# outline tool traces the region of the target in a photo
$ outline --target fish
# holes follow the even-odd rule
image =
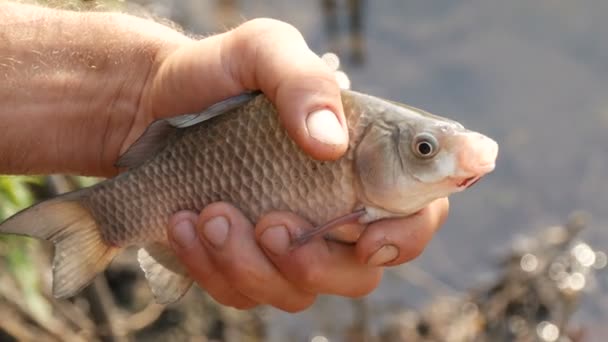
[[[104,270],[119,252],[130,245],[140,247],[137,258],[156,301],[164,305],[177,301],[187,292],[193,282],[170,248],[166,228],[171,215],[181,210],[199,211],[212,202],[225,201],[236,205],[253,223],[266,212],[273,210],[289,210],[310,221],[316,228],[293,237],[294,249],[317,237],[347,241],[348,237],[340,236],[340,227],[352,224],[364,225],[385,218],[409,216],[419,211],[434,200],[466,189],[494,169],[499,145],[486,135],[466,129],[456,121],[429,113],[417,108],[351,90],[342,90],[341,97],[349,133],[348,149],[342,157],[333,161],[315,160],[301,150],[282,127],[276,109],[266,96],[258,91],[245,93],[224,100],[199,113],[183,115],[153,122],[142,135],[115,163],[125,172],[90,187],[67,193],[39,203],[14,215],[0,225],[0,233],[24,235],[50,241],[54,244],[53,271],[53,295],[59,299],[74,296]]]

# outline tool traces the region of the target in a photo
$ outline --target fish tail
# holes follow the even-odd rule
[[[28,236],[51,241],[55,247],[53,263],[53,295],[58,298],[64,298],[73,296],[92,281],[96,275],[104,270],[121,248],[109,244],[104,241],[98,224],[87,209],[82,205],[82,201],[89,193],[89,188],[73,192],[42,202],[22,211],[0,224],[0,233],[7,233]]]

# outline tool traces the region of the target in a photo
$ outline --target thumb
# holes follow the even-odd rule
[[[228,97],[236,95],[247,89],[261,90],[274,104],[278,110],[281,122],[291,137],[302,150],[316,159],[327,160],[337,159],[346,151],[348,143],[348,132],[340,96],[341,92],[333,71],[315,53],[310,50],[301,34],[295,27],[280,21],[269,19],[254,19],[231,31],[196,42],[187,43],[166,58],[153,82],[150,93],[154,103],[152,107],[155,117],[162,117],[199,110]]]

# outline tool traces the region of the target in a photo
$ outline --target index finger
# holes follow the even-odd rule
[[[248,22],[231,31],[196,42],[180,49],[166,59],[161,67],[159,79],[155,80],[152,91],[158,97],[156,109],[161,116],[197,111],[219,101],[247,90],[261,89],[278,109],[281,121],[289,134],[304,151],[315,158],[325,160],[337,159],[347,149],[348,133],[340,96],[340,90],[333,71],[314,53],[310,50],[300,32],[291,25],[271,19],[257,19]]]

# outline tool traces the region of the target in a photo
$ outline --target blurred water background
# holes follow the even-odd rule
[[[562,222],[570,211],[580,208],[592,213],[593,220],[585,236],[598,246],[608,246],[608,52],[608,2],[601,0],[533,0],[487,1],[483,0],[423,1],[384,0],[256,1],[175,1],[147,2],[148,8],[183,25],[189,31],[206,34],[220,31],[254,17],[271,17],[289,22],[301,30],[312,49],[320,54],[329,51],[337,53],[354,89],[403,102],[461,121],[464,125],[488,134],[499,141],[501,149],[496,171],[469,191],[453,196],[449,220],[423,255],[409,266],[426,272],[444,287],[460,291],[491,278],[496,257],[507,250],[511,241],[542,227]],[[375,318],[403,305],[421,305],[429,296],[428,291],[389,271],[380,288],[365,300]],[[314,309],[299,315],[273,314],[280,323],[272,327],[286,333],[304,326],[329,334],[340,329],[340,322],[351,322],[351,302],[331,298],[321,305],[336,314],[319,317]],[[608,321],[607,281],[605,273],[599,287],[583,303],[577,319],[595,328],[598,336],[608,333],[602,323]],[[411,272],[407,266],[398,272]]]
[[[362,322],[371,334],[378,331],[391,316],[408,308],[422,308],[433,297],[460,293],[496,278],[496,263],[514,244],[526,242],[525,237],[543,228],[563,222],[572,210],[582,209],[590,213],[592,220],[582,236],[595,247],[606,250],[608,243],[608,47],[608,2],[601,0],[532,0],[490,1],[481,0],[423,1],[380,0],[308,1],[282,0],[140,0],[136,1],[155,15],[172,19],[192,33],[205,35],[220,32],[256,17],[270,17],[289,22],[300,30],[313,50],[320,54],[330,51],[338,55],[354,89],[405,103],[460,121],[466,126],[495,138],[501,147],[496,171],[470,190],[452,197],[450,218],[422,256],[408,265],[387,270],[380,288],[364,299],[356,301],[326,296],[312,308],[300,314],[286,314],[269,308],[263,311],[267,341],[308,341],[318,335],[333,341],[345,341],[345,331]],[[608,332],[608,275],[602,271],[583,298],[573,320],[586,330],[586,341],[603,341]]]

